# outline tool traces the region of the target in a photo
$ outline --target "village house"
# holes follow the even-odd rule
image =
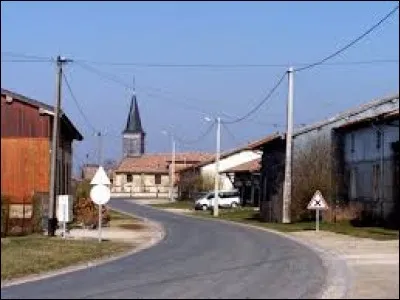
[[[231,169],[241,165],[250,163],[261,158],[262,152],[257,149],[258,143],[264,139],[249,143],[244,146],[239,147],[233,150],[224,152],[220,155],[219,167],[220,179],[219,188],[223,190],[231,190],[236,188],[235,183],[235,174],[239,172],[234,171],[230,172]],[[198,177],[214,179],[216,167],[215,164],[215,155],[209,159],[197,164],[184,168],[180,172],[181,179],[180,186],[180,193],[192,197],[193,192],[197,192],[192,190],[186,190],[187,188],[192,189],[192,185],[191,182],[195,181]],[[240,185],[240,181],[236,181],[236,185]]]
[[[120,196],[125,197],[148,198],[171,197],[171,191],[174,198],[177,194],[176,187],[180,177],[179,172],[181,169],[203,161],[210,158],[211,154],[194,152],[195,153],[176,153],[174,165],[175,173],[175,181],[172,185],[172,154],[168,153],[145,153],[145,138],[146,134],[143,129],[136,94],[134,93],[132,97],[126,125],[123,134],[123,157],[113,172],[112,194],[116,197]]]
[[[381,125],[381,117],[386,120],[398,119],[399,99],[398,95],[380,99],[366,103],[360,107],[339,114],[326,120],[295,130],[293,137],[293,154],[292,169],[296,168],[299,156],[305,149],[309,148],[311,143],[318,140],[326,142],[325,146],[327,150],[323,168],[319,171],[329,170],[323,176],[327,176],[329,182],[325,196],[331,206],[331,212],[335,213],[335,207],[341,202],[347,202],[351,200],[357,200],[364,203],[369,202],[373,199],[381,199],[372,206],[380,208],[382,218],[386,216],[392,204],[387,205],[382,203],[394,203],[394,194],[388,190],[393,189],[395,175],[394,160],[396,147],[398,140],[398,125]],[[259,149],[263,151],[261,166],[261,197],[260,208],[263,219],[272,222],[282,222],[282,207],[286,144],[285,139],[285,134],[281,133],[259,145]],[[351,170],[353,164],[359,164],[359,171],[352,171],[344,176],[345,170]],[[353,183],[354,189],[344,188],[347,179]],[[367,128],[352,132],[350,128],[354,129],[362,124]],[[378,136],[382,146],[385,150],[377,147]],[[385,176],[379,181],[375,176]],[[340,184],[341,178],[345,178],[344,183]],[[377,167],[377,158],[380,163]],[[383,188],[378,188],[380,183]],[[311,195],[315,191],[310,191]]]
[[[1,88],[1,194],[8,197],[10,202],[10,217],[15,218],[30,218],[32,209],[31,203],[33,194],[42,197],[44,205],[48,203],[50,159],[53,115],[54,117],[54,107],[8,90]],[[61,113],[59,144],[57,162],[56,187],[56,194],[70,194],[72,182],[72,144],[74,140],[82,141],[83,137],[72,123],[65,113]]]
[[[225,174],[231,181],[235,189],[238,189],[241,201],[241,206],[251,206],[258,207],[260,198],[260,167],[261,157],[253,160],[236,166],[228,169],[220,173]]]

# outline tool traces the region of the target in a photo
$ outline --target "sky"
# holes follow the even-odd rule
[[[133,78],[146,138],[146,152],[171,152],[171,138],[161,132],[168,131],[181,140],[194,141],[210,126],[205,117],[220,117],[226,121],[228,116],[241,117],[261,101],[289,67],[320,60],[351,41],[377,22],[399,3],[394,1],[344,2],[128,2],[109,1],[43,2],[1,1],[1,86],[51,105],[55,105],[56,68],[53,62],[21,62],[21,57],[12,57],[9,53],[54,58],[58,55],[78,61],[65,65],[65,73],[80,108],[75,103],[64,82],[63,88],[62,107],[84,137],[83,142],[74,142],[74,153],[75,166],[88,162],[96,162],[98,143],[92,128],[105,133],[103,140],[103,158],[119,161],[122,155],[122,132],[125,126],[132,94]],[[294,124],[298,126],[315,122],[374,99],[398,93],[399,87],[399,11],[364,39],[330,61],[333,65],[322,65],[294,75]],[[221,126],[221,150],[231,149],[285,128],[288,83],[286,77],[268,102],[247,119],[235,124]],[[177,142],[177,151],[200,151],[215,152],[216,135],[214,127],[211,133],[197,143],[187,145]],[[162,67],[131,65],[135,64],[157,64],[204,65],[200,67]],[[392,60],[385,63],[340,65],[335,63],[360,62],[358,61]],[[90,72],[80,61],[103,73]],[[266,67],[236,67],[243,65],[279,65]],[[105,77],[104,73],[119,79],[118,83]],[[220,67],[214,65],[237,65],[235,67]]]

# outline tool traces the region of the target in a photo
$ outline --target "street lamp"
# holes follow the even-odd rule
[[[171,136],[172,146],[172,162],[171,166],[170,185],[170,201],[173,202],[174,200],[174,190],[175,172],[175,149],[175,141],[173,133],[170,133],[165,130],[162,131],[163,134],[168,136],[169,135]]]
[[[219,184],[220,178],[219,173],[220,153],[220,144],[221,132],[220,128],[221,122],[221,118],[217,116],[216,120],[217,124],[216,141],[216,150],[215,171],[215,179],[214,196],[213,215],[214,217],[218,217],[219,207]],[[203,118],[208,122],[212,121],[212,119],[208,117]]]

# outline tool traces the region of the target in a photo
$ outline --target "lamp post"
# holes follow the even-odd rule
[[[220,153],[220,146],[221,132],[220,128],[221,124],[221,118],[217,116],[216,120],[217,124],[216,141],[216,149],[215,170],[215,177],[214,196],[213,215],[214,217],[218,217],[219,209],[219,184],[220,178],[219,173]],[[205,117],[205,120],[209,122],[213,120],[209,117]]]
[[[171,136],[172,148],[172,161],[171,166],[170,185],[170,200],[172,203],[175,199],[174,198],[174,191],[175,173],[175,169],[176,151],[176,146],[175,139],[173,133],[170,133],[164,130],[164,131],[161,132],[165,135],[169,135]]]

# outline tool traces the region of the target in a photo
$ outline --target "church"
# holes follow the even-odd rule
[[[142,125],[136,93],[134,92],[131,99],[126,125],[122,133],[122,158],[114,172],[112,191],[113,196],[131,197],[140,198],[166,198],[170,197],[172,192],[175,198],[177,195],[177,184],[179,179],[178,174],[179,170],[199,163],[213,157],[213,154],[197,152],[179,153],[175,153],[175,182],[172,183],[172,153],[146,153],[146,134]]]

